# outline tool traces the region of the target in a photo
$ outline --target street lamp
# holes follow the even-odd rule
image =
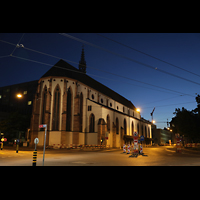
[[[19,139],[17,139],[16,152],[17,153],[18,153],[19,145]],[[16,95],[18,99],[22,98],[22,93],[21,95],[20,93]],[[20,131],[19,133],[19,137],[17,138],[20,138]]]
[[[18,98],[22,98],[22,94],[18,94],[16,95]]]
[[[140,108],[137,108],[136,111],[139,112],[140,112]]]

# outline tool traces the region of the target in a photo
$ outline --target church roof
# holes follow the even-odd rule
[[[86,74],[79,71],[79,70],[68,63],[61,59],[50,69],[44,74],[41,78],[45,77],[54,76],[68,77],[79,81],[92,88],[109,97],[126,106],[132,109],[135,109],[135,106],[132,104],[133,103],[122,96],[106,86],[95,80]]]

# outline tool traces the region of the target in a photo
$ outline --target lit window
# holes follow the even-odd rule
[[[0,95],[0,100],[2,97],[2,95]]]
[[[28,101],[28,105],[31,105],[32,103],[32,101]]]
[[[23,94],[27,94],[27,91],[24,91]]]

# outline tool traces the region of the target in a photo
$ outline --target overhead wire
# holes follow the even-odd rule
[[[101,47],[92,43],[86,41],[70,35],[65,33],[58,33],[61,35],[69,38],[80,42],[94,47],[110,53],[118,56],[131,61],[144,66],[157,71],[164,73],[177,78],[190,82],[195,84],[200,85],[200,83],[188,79],[177,75],[173,73],[168,72],[164,70],[152,66],[136,60],[122,55],[104,48]]]
[[[176,68],[189,73],[197,76],[200,77],[200,75],[196,73],[190,71],[178,66],[171,63],[163,60],[154,56],[151,55],[139,50],[132,47],[130,47],[130,46],[115,40],[107,37],[98,33],[94,33],[102,37],[114,42],[126,47],[130,49],[138,52],[142,54],[157,60],[169,65],[170,65]]]
[[[33,60],[24,58],[17,56],[11,55],[11,57],[17,58],[33,62],[46,65],[51,66],[53,65],[49,64],[46,63]],[[187,102],[175,104],[170,104],[158,106],[155,107],[163,107],[175,105],[183,104],[194,103],[194,101],[190,102]],[[54,67],[60,68],[66,70],[72,71],[84,74],[84,73],[80,71],[80,72],[76,70],[69,69],[54,65]],[[142,109],[151,108],[152,108],[152,106],[150,107],[145,107]],[[92,75],[94,74],[89,74]]]
[[[175,105],[183,104],[196,103],[193,101],[191,102],[186,102],[182,103],[170,104],[157,106],[155,107],[163,107]],[[145,107],[142,109],[151,108],[152,108],[152,106],[150,107]]]
[[[174,91],[172,92],[183,94],[181,95],[177,95],[180,96],[186,95],[193,96],[193,95],[183,93],[173,90],[158,86],[155,86],[155,85],[143,82],[126,77],[112,73],[102,70],[101,70],[91,67],[86,66],[89,68],[90,68],[101,71],[117,76],[121,77],[135,81],[150,85],[154,86],[152,87],[157,87],[161,88],[165,90],[167,90]],[[25,58],[24,58],[10,54],[10,55],[5,56],[1,56],[0,58],[3,57],[9,57],[9,56],[25,60],[41,64],[45,65],[52,66],[52,64],[48,64],[43,62],[38,61]],[[73,63],[77,64],[79,63],[75,62],[61,58],[61,57],[54,56],[46,53],[35,50],[25,47],[23,48],[37,53],[38,53],[55,58],[57,58],[65,60]],[[195,103],[193,102],[187,102],[183,103],[175,104],[171,104],[159,106],[156,107],[162,107],[174,105],[184,104],[191,103]],[[67,70],[78,72],[80,71],[68,69],[58,66],[56,66],[54,67],[61,68]],[[16,44],[11,43],[6,41],[0,40],[2,42],[4,42],[8,44],[14,45]],[[98,75],[91,74],[87,74],[92,76],[96,76]],[[98,76],[98,77],[106,79],[105,78],[105,77]],[[152,108],[150,107],[144,107],[144,109],[147,108]],[[109,80],[113,80],[114,81],[113,79],[109,79]],[[141,87],[145,87],[143,86],[138,86]],[[151,89],[153,88],[149,88],[147,89]],[[157,101],[161,101],[163,100],[159,100]],[[84,72],[79,72],[82,73]],[[173,98],[175,98],[174,96]]]
[[[25,33],[23,33],[18,43],[16,43],[19,44],[23,37]],[[14,49],[11,54],[12,55],[16,49],[17,47],[17,45],[16,45]]]
[[[182,95],[185,95],[194,97],[194,95],[192,95],[181,92],[174,90],[159,86],[149,83],[144,82],[136,79],[131,78],[117,74],[103,70],[88,66],[86,67],[93,69],[106,73],[116,76],[133,81],[148,85],[149,87],[149,85],[153,87],[159,88],[165,90],[167,90],[171,92],[178,93]],[[62,60],[76,64],[80,64],[76,62],[70,60],[64,59],[60,57],[52,55],[39,51],[28,48],[24,46],[23,48],[27,50],[31,51],[44,55],[49,56],[55,58],[62,59]],[[20,56],[15,56],[11,54],[10,56],[25,60],[37,63],[46,65],[51,66],[53,65],[49,64],[33,60],[25,58],[19,57]],[[0,40],[0,42],[2,42],[12,45],[17,45],[3,40]],[[54,66],[59,68],[61,67],[58,66]],[[69,70],[69,69],[64,68],[64,69]]]
[[[185,95],[195,97],[192,95],[181,92],[166,88],[159,86],[149,83],[148,83],[138,80],[124,76],[110,72],[103,70],[88,66],[86,67],[93,69],[106,73],[116,76],[126,79],[133,81],[138,82],[145,84],[149,86],[149,85],[155,87],[162,89],[167,90],[171,92],[180,93],[178,94]],[[70,62],[75,64],[79,64],[79,63],[69,60],[64,59],[60,57],[54,56],[53,56],[49,54],[34,50],[30,49],[31,48],[24,47],[24,49],[26,49],[30,51],[34,51],[34,52],[42,54],[48,56],[55,58],[63,59],[65,61]]]

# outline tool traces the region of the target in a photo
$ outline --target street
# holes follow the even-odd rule
[[[46,149],[45,157],[44,166],[200,166],[200,151],[196,151],[185,149],[180,153],[176,153],[175,148],[170,146],[162,146],[158,147],[154,147],[144,148],[144,156],[140,155],[136,158],[128,156],[131,154],[124,154],[122,149],[94,150],[79,150],[75,149],[71,150],[65,149]],[[14,149],[5,148],[0,151],[0,166],[32,166],[33,155],[33,151],[29,149],[24,148],[17,153]],[[39,149],[37,155],[37,166],[42,166],[43,154],[43,150]]]

